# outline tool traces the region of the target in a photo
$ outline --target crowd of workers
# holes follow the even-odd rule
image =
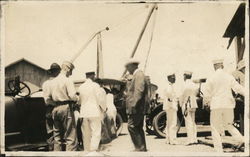
[[[73,82],[69,78],[75,66],[70,62],[64,61],[61,67],[56,64],[52,64],[50,69],[51,79],[45,82],[43,86],[44,99],[48,107],[47,118],[47,129],[53,146],[50,150],[59,151],[63,150],[70,151],[78,150],[78,146],[76,126],[76,121],[78,118],[82,120],[81,127],[83,138],[84,151],[93,152],[98,151],[99,146],[102,136],[102,128],[106,126],[104,120],[106,116],[112,122],[113,130],[115,130],[115,125],[116,109],[113,102],[113,96],[110,89],[101,86],[95,82],[95,72],[86,72],[86,81],[76,90]],[[223,135],[224,130],[228,130],[233,137],[240,142],[241,146],[244,142],[244,138],[237,129],[233,126],[235,102],[232,94],[231,89],[244,96],[244,87],[237,82],[234,77],[223,70],[223,60],[216,60],[214,64],[215,73],[208,78],[204,91],[203,99],[204,105],[209,106],[211,111],[210,120],[212,131],[212,137],[215,149],[219,152],[223,151],[221,139],[221,135]],[[182,109],[185,120],[185,124],[187,132],[187,145],[193,144],[198,142],[197,137],[197,133],[195,121],[195,114],[197,106],[196,97],[198,90],[197,86],[191,81],[192,75],[192,71],[185,71],[183,76],[184,84],[178,92],[175,83],[176,79],[174,71],[167,75],[168,83],[163,95],[164,102],[163,107],[167,114],[166,131],[166,144],[178,144],[177,140],[177,132],[176,128],[177,122],[177,110],[179,105]],[[149,88],[144,72],[138,69],[139,61],[131,59],[124,65],[129,73],[129,77],[125,77],[126,83],[125,97],[126,99],[126,112],[128,116],[128,130],[134,147],[134,151],[147,151],[145,135],[143,128],[144,118],[149,110]],[[81,111],[77,115],[73,111],[77,104]]]

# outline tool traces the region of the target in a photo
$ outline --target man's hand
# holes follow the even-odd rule
[[[131,110],[132,114],[136,114],[136,108],[135,107],[131,107]]]

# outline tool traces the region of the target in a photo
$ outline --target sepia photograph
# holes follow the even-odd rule
[[[1,156],[249,156],[249,11],[249,2],[245,0],[220,0],[216,1],[180,0],[138,1],[126,0],[122,1],[118,0],[56,0],[52,1],[40,0],[0,1],[0,31],[1,51],[0,62],[1,66],[0,133],[0,148]]]

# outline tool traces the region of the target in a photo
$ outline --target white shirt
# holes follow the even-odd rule
[[[51,96],[51,82],[53,78],[51,77],[50,79],[45,81],[42,86],[43,93],[43,97],[46,105],[53,105],[54,103]]]
[[[78,101],[78,96],[76,94],[76,90],[74,84],[72,80],[65,76],[65,74],[61,73],[59,75],[52,80],[51,81],[51,94],[53,101]]]
[[[186,104],[188,102],[188,98],[190,99],[190,103],[187,104],[187,107],[190,108],[196,108],[198,107],[196,99],[196,96],[198,92],[198,88],[195,84],[195,83],[190,80],[192,79],[188,79],[184,82],[183,87],[183,88],[180,98],[180,103],[182,106]]]
[[[234,78],[233,76],[227,73],[221,69],[217,69],[214,74],[209,78],[208,79],[204,89],[204,98],[210,100],[210,107],[211,109],[222,108],[235,108],[235,100],[233,97],[232,93],[231,89],[232,90],[239,94],[244,95],[244,87],[239,84]]]
[[[163,106],[163,110],[166,110],[171,108],[177,110],[178,108],[178,101],[177,90],[176,85],[169,82],[169,83],[163,93],[164,93],[163,98],[164,99]]]
[[[98,84],[94,82],[90,79],[87,79],[85,83],[82,84],[79,88],[79,97],[80,97],[79,101],[81,106],[80,113],[80,117],[86,117],[84,118],[91,117],[101,117],[102,115],[102,110],[105,110],[106,102],[106,95],[105,91],[101,89],[101,88]]]

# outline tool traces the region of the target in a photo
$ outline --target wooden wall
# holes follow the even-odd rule
[[[44,81],[45,81],[49,78],[48,77],[46,70],[43,69],[27,62],[25,61],[21,61],[17,63],[10,66],[6,68],[5,69],[5,79],[7,80],[12,79],[17,76],[19,75],[20,77],[20,81],[27,82],[29,82],[34,85],[38,87],[36,88],[41,88]],[[31,91],[34,91],[36,89],[31,89]]]

